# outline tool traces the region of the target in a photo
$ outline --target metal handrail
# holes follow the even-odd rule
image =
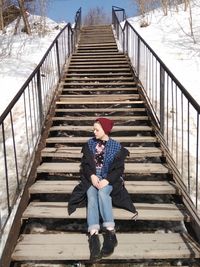
[[[199,192],[199,177],[200,160],[199,155],[200,151],[199,142],[200,131],[199,122],[200,106],[194,98],[189,93],[185,88],[153,50],[134,28],[127,20],[125,21],[119,18],[119,14],[120,10],[122,13],[121,17],[124,17],[125,10],[117,7],[112,7],[112,22],[118,39],[120,44],[120,49],[129,56],[130,61],[143,93],[145,95],[155,121],[161,132],[170,151],[179,171],[183,178],[184,182],[187,187],[188,192],[193,199],[193,202],[198,210]]]
[[[43,57],[38,65],[26,81],[0,117],[0,165],[5,168],[0,170],[0,186],[1,190],[0,195],[0,223],[1,237],[9,219],[11,220],[16,210],[16,204],[19,200],[27,181],[33,162],[47,115],[56,93],[57,85],[61,77],[66,63],[68,59],[75,50],[81,24],[81,8],[76,13],[74,29],[69,22],[56,37]]]

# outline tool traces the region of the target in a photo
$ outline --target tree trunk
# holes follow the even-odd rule
[[[4,25],[3,12],[3,0],[0,0],[0,30],[3,30],[4,29]]]
[[[23,19],[25,28],[25,32],[30,35],[31,34],[31,30],[28,20],[27,15],[24,4],[24,0],[18,0],[18,2],[20,10],[21,15]]]

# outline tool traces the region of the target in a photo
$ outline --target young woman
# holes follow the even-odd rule
[[[113,121],[106,118],[98,118],[94,123],[94,137],[88,140],[88,142],[84,145],[82,150],[83,156],[81,162],[81,182],[73,191],[69,202],[68,209],[69,214],[75,211],[80,202],[81,202],[87,198],[87,218],[89,237],[90,258],[92,261],[96,261],[113,253],[114,249],[117,245],[117,240],[115,232],[115,225],[112,208],[112,204],[130,211],[134,213],[132,218],[136,219],[138,213],[137,212],[126,189],[125,189],[122,176],[124,171],[124,162],[129,153],[120,143],[109,137],[111,131],[113,126]],[[102,250],[99,239],[100,222],[102,219],[104,232],[103,231],[104,240]]]

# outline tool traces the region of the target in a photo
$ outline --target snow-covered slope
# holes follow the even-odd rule
[[[157,9],[145,16],[145,18],[137,17],[129,18],[129,21],[139,33],[152,48],[181,83],[198,102],[200,104],[200,1],[193,1],[191,6],[192,10],[192,19],[194,38],[191,37],[190,18],[190,10],[184,11],[184,6],[180,5],[177,12],[175,9],[168,10],[168,16],[164,16],[162,9]],[[145,20],[150,25],[146,27],[139,27]]]
[[[33,35],[29,36],[21,31],[23,25],[21,22],[17,35],[13,35],[16,21],[12,23],[6,28],[4,33],[0,31],[0,97],[0,115],[2,113],[16,94],[26,80],[38,64],[63,25],[55,22],[48,18],[41,18],[40,16],[36,16],[30,15],[29,19],[32,29],[32,34]]]

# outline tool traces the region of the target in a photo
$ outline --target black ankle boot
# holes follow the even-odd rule
[[[110,255],[114,252],[114,248],[116,247],[118,243],[117,240],[115,233],[115,231],[113,230],[108,230],[106,229],[105,233],[103,233],[104,240],[103,245],[101,252],[102,257],[106,257]]]
[[[89,235],[89,242],[90,256],[90,260],[94,262],[100,260],[101,258],[100,243],[99,237],[98,234],[92,234],[94,235]]]

